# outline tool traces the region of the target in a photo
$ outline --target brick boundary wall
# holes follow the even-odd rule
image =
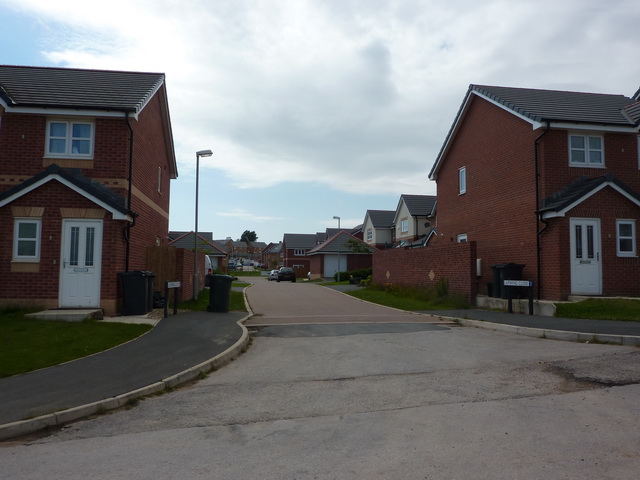
[[[444,278],[448,279],[450,292],[465,295],[473,304],[478,290],[478,281],[476,275],[476,242],[465,242],[448,245],[433,246],[411,249],[398,248],[374,251],[373,256],[373,283],[378,285],[391,284],[420,287],[434,287],[438,280]]]

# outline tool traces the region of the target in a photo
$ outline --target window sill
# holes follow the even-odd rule
[[[20,260],[13,260],[11,263],[11,273],[39,273],[40,269],[40,264],[39,260],[30,261]]]
[[[576,168],[580,168],[599,169],[606,169],[606,166],[604,165],[581,164],[579,164],[569,163],[569,167]]]

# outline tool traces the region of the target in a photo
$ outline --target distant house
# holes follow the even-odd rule
[[[212,232],[198,232],[198,239],[196,243],[194,240],[194,232],[179,232],[173,231],[168,233],[171,239],[169,246],[190,250],[194,250],[197,244],[198,251],[202,252],[209,257],[210,263],[210,268],[205,268],[207,264],[199,266],[198,270],[209,274],[218,269],[225,268],[227,264],[228,251],[224,245],[221,245],[213,241]]]
[[[312,278],[332,278],[336,272],[341,272],[360,269],[371,268],[372,264],[371,254],[375,248],[368,245],[360,239],[346,231],[339,231],[321,244],[314,247],[307,252],[307,256],[310,260],[309,272]]]
[[[284,261],[283,242],[279,242],[277,243],[270,243],[263,251],[263,261],[268,269],[276,269],[283,265]]]
[[[318,234],[297,234],[285,233],[283,237],[282,246],[284,257],[283,266],[291,267],[295,269],[298,275],[305,275],[309,272],[310,264],[310,260],[307,256],[307,252],[313,248],[318,244]]]
[[[376,248],[387,248],[392,245],[394,236],[394,220],[396,212],[391,210],[367,210],[363,224],[362,230],[364,234],[363,239],[367,244]]]
[[[393,220],[394,230],[394,234],[393,241],[394,245],[407,246],[416,241],[427,238],[434,226],[432,223],[436,214],[436,196],[426,195],[414,195],[404,194],[400,196]]]
[[[170,189],[170,180],[178,178],[164,74],[0,65],[0,246],[0,303],[39,305],[50,308],[102,308],[108,315],[119,311],[122,295],[118,279],[118,273],[146,269],[146,251],[150,246],[167,245]]]
[[[640,260],[638,256],[637,222],[640,214],[639,132],[640,120],[640,92],[630,96],[470,85],[429,177],[437,182],[438,200],[437,243],[475,242],[481,269],[479,280],[481,293],[490,293],[493,282],[492,266],[514,263],[523,267],[523,277],[534,281],[538,298],[560,300],[576,295],[640,296]]]

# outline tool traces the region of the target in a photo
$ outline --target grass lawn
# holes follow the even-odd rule
[[[436,299],[428,292],[409,289],[397,289],[393,291],[387,291],[372,287],[366,287],[348,292],[344,292],[357,298],[374,303],[407,311],[441,310],[454,309],[462,309],[469,308],[468,303],[463,299],[453,296],[447,296],[440,300]]]
[[[35,320],[24,317],[25,311],[16,309],[5,309],[0,311],[0,378],[26,372],[58,364],[105,350],[126,342],[139,336],[151,329],[150,325],[98,322],[94,321],[70,322]]]
[[[210,291],[207,287],[199,293],[198,300],[197,302],[191,299],[178,304],[178,309],[184,310],[201,311],[206,311],[209,304],[210,296]],[[243,293],[231,290],[230,294],[229,311],[247,311],[245,306]],[[231,286],[240,286],[240,287],[248,285],[247,283],[241,282],[234,282]]]
[[[630,321],[640,321],[640,300],[630,299],[600,299],[595,298],[573,303],[560,303],[556,304],[556,317],[565,318],[575,318],[605,320]]]

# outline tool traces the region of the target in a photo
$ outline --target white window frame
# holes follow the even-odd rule
[[[616,251],[618,257],[636,257],[636,220],[632,219],[616,219]],[[620,236],[620,225],[631,225],[631,236]],[[630,251],[624,251],[621,249],[620,240],[624,240],[631,240],[631,247],[632,247]]]
[[[373,230],[374,229],[370,228],[368,229],[367,230],[367,241],[372,241],[373,239]]]
[[[464,234],[458,234],[457,237],[457,242],[459,243],[463,243],[468,241],[468,234],[466,233],[462,233]]]
[[[294,249],[294,256],[306,256],[306,250],[304,249]]]
[[[72,158],[91,159],[93,158],[95,134],[95,126],[93,122],[65,119],[48,119],[46,126],[46,135],[45,156],[52,158]],[[89,154],[72,153],[72,146],[74,138],[72,135],[73,133],[73,125],[89,125],[91,130],[89,138],[77,137],[79,139],[89,141]],[[51,137],[51,125],[56,123],[66,124],[66,133],[65,137]],[[65,152],[50,152],[50,141],[53,139],[64,139],[65,143]]]
[[[604,135],[570,132],[568,138],[569,160],[569,165],[574,167],[597,168],[605,168],[605,154]],[[572,139],[578,137],[582,138],[584,142],[584,148],[574,148],[572,145]],[[600,149],[592,149],[589,144],[589,139],[596,138],[600,140]],[[585,161],[583,162],[574,161],[573,151],[579,151],[583,153]],[[591,152],[599,152],[601,161],[599,162],[590,162]]]
[[[459,194],[460,195],[465,194],[466,192],[466,167],[461,167],[458,172]]]
[[[42,220],[39,218],[14,218],[14,228],[13,251],[13,260],[23,262],[39,262],[40,258],[41,236],[41,230]],[[36,224],[36,234],[35,238],[20,238],[19,236],[20,224]],[[19,255],[19,243],[23,241],[31,241],[35,242],[35,255]]]
[[[404,219],[402,220],[401,221],[401,227],[400,229],[401,233],[408,233],[409,229],[409,223],[408,219]]]

